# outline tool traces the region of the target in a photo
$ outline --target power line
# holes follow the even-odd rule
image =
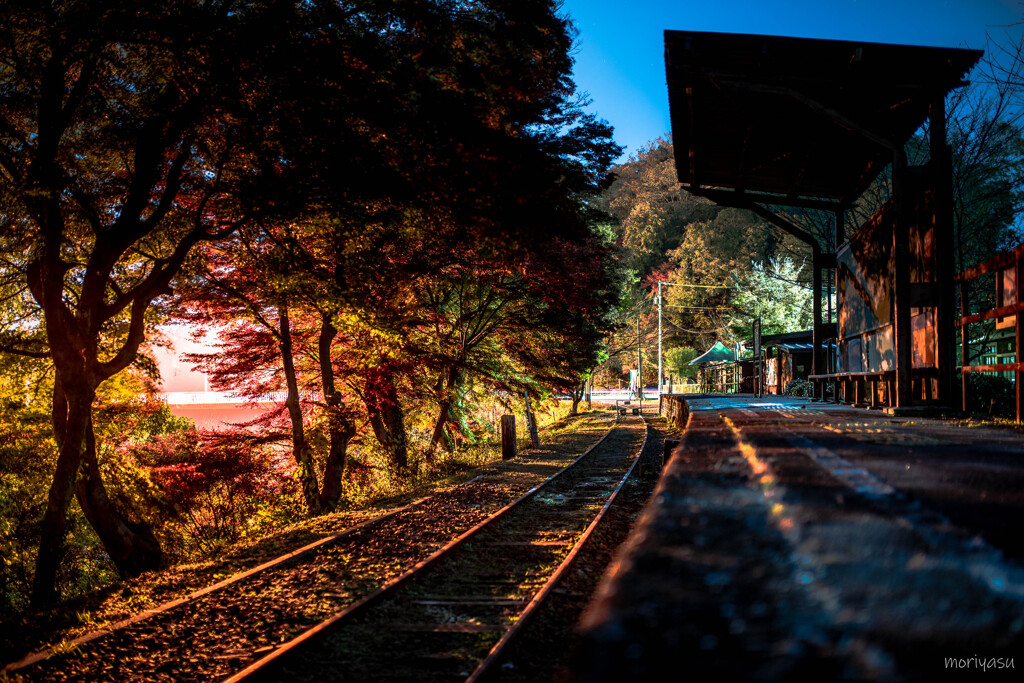
[[[677,306],[665,304],[661,305],[666,308],[671,308],[687,310],[737,310],[732,307],[704,307],[682,306]]]
[[[684,283],[673,283],[664,281],[660,281],[663,286],[675,286],[695,288],[707,288],[711,289],[722,288],[729,288],[729,285],[704,285]]]

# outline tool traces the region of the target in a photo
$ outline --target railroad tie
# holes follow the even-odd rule
[[[391,632],[425,633],[502,633],[507,630],[506,626],[486,624],[462,623],[453,622],[441,624],[393,624],[387,627]]]

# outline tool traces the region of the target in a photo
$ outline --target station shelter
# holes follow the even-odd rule
[[[974,50],[692,31],[665,31],[666,69],[677,174],[685,190],[724,205],[748,210],[808,245],[811,251],[813,302],[809,377],[821,399],[830,385],[838,399],[900,408],[921,405],[955,405],[960,402],[956,352],[955,272],[952,249],[938,247],[953,243],[951,152],[946,140],[945,96],[959,86],[983,53]],[[823,276],[837,283],[837,325],[833,333],[822,319]],[[927,120],[926,164],[910,165],[904,146]],[[888,187],[888,197],[867,220],[853,219],[867,189]],[[829,216],[830,230],[807,231],[800,216]],[[826,366],[826,338],[835,335],[835,367]]]
[[[794,332],[764,335],[760,336],[761,360],[761,373],[751,372],[753,382],[759,377],[763,383],[759,390],[755,387],[751,387],[751,393],[779,395],[783,394],[791,381],[798,380],[807,380],[812,370],[813,343],[812,332],[808,330]],[[830,327],[832,334],[826,333],[825,356],[825,367],[834,367],[835,346],[834,339],[835,324]],[[747,348],[753,348],[753,341],[749,340],[743,345]],[[757,360],[752,358],[750,362],[752,366]]]

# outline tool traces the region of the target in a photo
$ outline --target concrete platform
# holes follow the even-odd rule
[[[982,429],[798,399],[696,396],[687,399],[688,425],[637,528],[583,620],[583,645],[574,659],[577,681],[749,680],[959,680],[1019,678],[1024,661],[1024,438],[1020,430]]]

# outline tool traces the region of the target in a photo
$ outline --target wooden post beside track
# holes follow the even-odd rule
[[[513,459],[517,453],[515,415],[502,415],[501,420],[502,452],[502,460],[508,460]]]
[[[667,465],[680,441],[677,439],[665,439],[663,446],[663,456],[662,465],[663,467]]]

